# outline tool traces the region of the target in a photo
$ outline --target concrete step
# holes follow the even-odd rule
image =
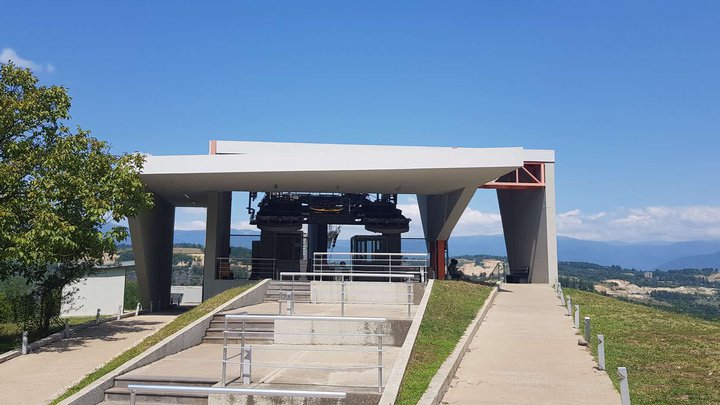
[[[129,384],[166,385],[202,386],[211,387],[219,381],[215,378],[191,377],[179,377],[157,376],[135,375],[121,375],[114,378],[114,388],[126,388]]]
[[[267,337],[263,336],[260,336],[252,338],[246,338],[245,341],[246,344],[271,344],[274,342],[274,338],[270,333]],[[224,341],[222,336],[204,336],[202,342],[202,343],[215,344],[223,344]],[[241,339],[227,339],[228,344],[237,345],[241,343]]]
[[[204,405],[208,404],[208,394],[193,394],[189,393],[179,394],[165,394],[145,393],[143,394],[136,394],[136,403],[146,403],[157,404],[157,403],[168,404]],[[130,391],[126,388],[111,388],[105,391],[105,401],[110,402],[116,402],[128,404],[130,399]]]
[[[127,387],[131,384],[163,385],[180,386],[195,386],[210,387],[217,383],[217,379],[198,378],[190,377],[123,375],[115,378],[113,387],[106,390],[103,403],[112,403],[114,402],[128,404],[130,397],[130,392]],[[184,394],[170,393],[166,394],[158,393],[145,393],[136,395],[137,404],[150,403],[181,404],[204,405],[208,403],[208,395],[204,394],[182,393]]]

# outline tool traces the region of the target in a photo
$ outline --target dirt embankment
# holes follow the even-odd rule
[[[600,284],[595,285],[595,290],[599,292],[612,296],[618,296],[626,298],[646,301],[651,299],[651,293],[654,291],[662,291],[686,294],[716,295],[718,292],[715,288],[682,286],[678,287],[642,287],[629,282],[625,280],[615,279],[609,279]]]

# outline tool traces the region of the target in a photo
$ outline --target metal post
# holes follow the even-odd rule
[[[580,319],[580,306],[576,304],[575,307],[574,325],[576,329],[579,329]]]
[[[621,399],[621,405],[629,405],[631,404],[629,388],[628,375],[626,367],[618,367],[618,371],[617,371],[620,381],[619,380]]]
[[[132,389],[130,393],[130,405],[136,405],[136,390]]]
[[[605,370],[605,343],[604,336],[603,334],[599,334],[597,335],[598,339],[598,368],[601,370]]]
[[[252,347],[242,349],[241,355],[243,359],[243,363],[241,372],[243,383],[247,385],[252,383],[251,382],[252,358]]]
[[[28,334],[27,330],[22,332],[21,349],[21,354],[25,356],[28,352]]]
[[[346,293],[345,288],[345,280],[341,281],[341,316],[345,316],[345,297]]]
[[[240,366],[242,380],[244,384],[246,384],[244,376],[245,366],[245,329],[246,331],[245,323],[245,319],[241,319],[241,329],[240,340],[241,338],[240,347],[240,356],[241,362]]]
[[[286,307],[287,315],[294,315],[294,311],[293,292],[291,291],[292,292],[287,292],[286,299]]]
[[[590,321],[591,323],[590,317],[586,316],[585,318],[584,316],[584,337],[586,341],[590,344],[591,337],[590,332],[591,334],[591,326]]]
[[[116,320],[120,321],[122,314],[122,305],[118,305],[118,309],[117,316]]]
[[[411,316],[411,309],[413,301],[413,286],[410,278],[408,278],[407,285],[407,291],[408,295],[407,302],[407,313],[409,319]]]
[[[378,355],[378,393],[382,393],[383,367],[383,349],[382,334],[378,333],[377,339]],[[377,324],[380,325],[382,324]]]
[[[97,326],[100,322],[100,313],[101,311],[98,307],[96,314],[96,324]]]
[[[227,341],[228,321],[227,317],[224,317],[223,341],[223,357],[221,377],[221,381],[222,387],[226,387],[226,380],[227,358]]]
[[[139,302],[138,302],[136,306],[135,315],[136,316],[138,316],[140,311],[141,306]]]
[[[572,301],[570,296],[568,296],[567,301],[567,305],[566,316],[572,316]]]

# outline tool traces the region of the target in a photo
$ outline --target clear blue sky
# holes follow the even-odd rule
[[[132,1],[16,2],[3,0],[1,7],[0,49],[8,48],[36,66],[43,82],[67,85],[73,98],[73,121],[111,143],[115,152],[141,151],[153,154],[206,153],[209,139],[469,146],[518,146],[557,150],[557,211],[580,219],[587,227],[595,214],[619,221],[640,213],[662,223],[647,207],[663,206],[678,215],[689,212],[695,216],[685,226],[706,226],[705,233],[687,238],[720,236],[720,40],[720,1],[698,1],[386,2],[291,1],[225,2]],[[473,201],[473,208],[485,212],[498,211],[492,194]]]

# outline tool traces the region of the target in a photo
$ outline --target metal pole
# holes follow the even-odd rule
[[[378,355],[378,393],[382,393],[383,368],[383,349],[382,334],[378,333],[377,339]],[[378,325],[382,325],[379,322]]]
[[[407,313],[409,319],[411,316],[411,309],[413,301],[413,286],[411,281],[410,280],[412,279],[408,279],[407,286],[407,291],[408,295],[407,302]]]
[[[27,330],[22,332],[21,349],[21,354],[25,356],[28,352],[28,334]]]
[[[628,375],[626,367],[619,367],[617,372],[620,379],[619,384],[620,385],[621,403],[623,405],[629,405],[631,404],[629,388]]]
[[[223,341],[223,360],[222,367],[221,382],[223,387],[227,386],[226,385],[226,378],[227,356],[227,340],[228,322],[228,318],[226,317],[224,318]]]
[[[601,370],[605,370],[605,341],[604,336],[603,334],[599,334],[597,335],[598,339],[598,368]]]
[[[568,296],[567,301],[567,305],[566,316],[572,316],[572,301],[570,296]]]
[[[590,332],[591,334],[591,323],[590,325],[591,320],[590,317],[586,316],[585,318],[584,316],[584,337],[586,341],[590,344],[591,337]]]
[[[345,280],[341,281],[341,316],[345,316],[345,293],[346,295],[345,288]]]
[[[251,384],[252,355],[252,349],[251,347],[243,349],[241,355],[243,359],[242,372],[242,376],[243,384]]]
[[[574,321],[574,325],[576,329],[579,329],[580,319],[580,306],[576,304],[575,307]]]

